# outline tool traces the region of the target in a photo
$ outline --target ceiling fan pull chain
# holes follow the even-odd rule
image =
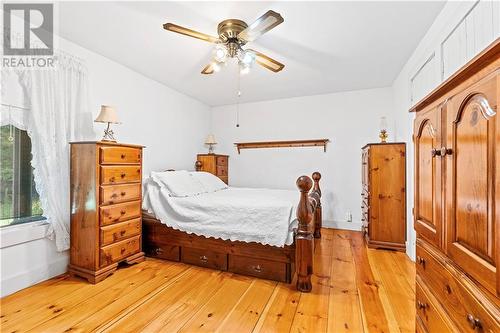
[[[237,100],[237,104],[236,109],[237,115],[236,126],[237,128],[240,127],[239,120],[239,108],[241,93],[241,88],[240,90],[241,82],[241,74],[239,68],[238,71],[238,83]]]

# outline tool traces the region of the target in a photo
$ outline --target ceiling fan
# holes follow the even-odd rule
[[[239,64],[241,74],[248,73],[253,64],[256,63],[265,68],[274,72],[278,72],[285,68],[283,64],[255,50],[242,48],[246,43],[254,41],[262,35],[280,24],[284,21],[283,17],[278,13],[270,10],[263,15],[250,25],[239,19],[228,19],[219,23],[217,31],[218,37],[212,36],[171,23],[167,23],[163,25],[164,29],[181,34],[203,40],[215,44],[215,48],[213,54],[213,61],[202,69],[201,74],[212,74],[220,70],[228,58],[236,58]]]

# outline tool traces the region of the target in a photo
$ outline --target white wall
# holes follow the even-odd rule
[[[115,105],[122,124],[113,127],[118,141],[145,145],[144,160],[144,175],[153,170],[160,170],[169,168],[184,169],[193,167],[196,156],[203,147],[202,143],[209,130],[210,118],[210,108],[198,101],[177,92],[157,82],[143,76],[119,64],[68,41],[60,40],[59,48],[86,61],[88,67],[90,86],[90,107],[96,117],[101,104]],[[47,225],[28,225],[4,228],[0,231],[1,241],[0,249],[1,269],[1,297],[66,271],[68,260],[68,253],[57,253],[53,242],[43,237]],[[105,124],[95,124],[96,139],[100,138]]]
[[[451,75],[459,68],[481,51],[495,39],[499,37],[500,25],[500,2],[483,0],[472,2],[448,2],[407,62],[393,84],[394,108],[395,119],[398,124],[397,140],[412,142],[414,114],[409,114],[408,110],[414,104]],[[415,259],[415,232],[413,228],[413,217],[412,213],[413,201],[413,176],[413,145],[408,145],[407,156],[407,208],[407,237],[408,243],[407,252],[411,259]]]
[[[310,175],[315,171],[320,171],[323,177],[320,183],[322,188],[325,225],[356,229],[360,228],[361,210],[361,147],[370,142],[378,142],[379,120],[381,116],[387,116],[389,124],[393,124],[392,109],[393,96],[390,88],[384,88],[293,98],[244,104],[240,104],[240,127],[236,129],[236,105],[212,107],[212,130],[218,142],[217,152],[230,155],[229,164],[229,180],[231,185],[238,186],[279,188],[296,190],[295,181],[302,174]],[[326,153],[320,148],[292,148],[243,150],[239,156],[233,144],[234,142],[311,139],[330,138]],[[346,215],[349,211],[353,215],[353,223],[346,223]],[[389,130],[391,142],[394,130],[392,125]]]

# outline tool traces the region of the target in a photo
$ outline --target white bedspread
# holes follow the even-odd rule
[[[296,224],[296,209],[299,199],[299,191],[231,187],[223,190],[187,197],[170,197],[166,189],[160,186],[150,178],[146,182],[144,194],[143,208],[153,215],[163,223],[175,229],[203,236],[235,241],[256,242],[263,244],[282,247],[293,243],[293,229]]]

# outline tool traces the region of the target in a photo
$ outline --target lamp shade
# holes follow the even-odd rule
[[[206,139],[205,142],[205,144],[216,144],[217,142],[216,143],[215,138],[213,134],[209,134]]]
[[[380,128],[381,132],[383,130],[387,130],[388,128],[387,118],[384,116],[383,115],[380,119]]]
[[[94,121],[96,122],[111,123],[119,123],[119,121],[116,112],[114,108],[110,106],[102,105],[101,110],[98,116]]]

